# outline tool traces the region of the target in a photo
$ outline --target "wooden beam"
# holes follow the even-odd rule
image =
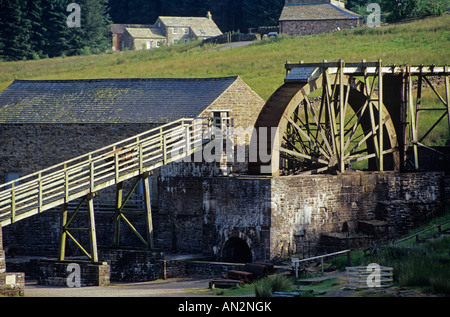
[[[384,157],[383,152],[384,148],[383,143],[383,128],[384,130],[383,121],[383,106],[384,108],[383,99],[383,80],[382,63],[381,58],[378,62],[378,111],[379,115],[378,119],[379,125],[378,142],[379,148],[378,152],[379,154],[379,171],[383,171],[384,169]]]
[[[123,192],[123,182],[121,182],[116,185],[116,195],[115,210],[114,225],[113,246],[118,247],[120,243],[120,212],[122,208]]]
[[[418,154],[418,150],[417,141],[418,143],[416,124],[415,117],[414,104],[412,90],[413,90],[411,73],[408,68],[407,73],[407,79],[408,95],[407,99],[409,110],[409,118],[411,135],[413,143],[414,161],[414,167],[417,171],[419,168]]]
[[[96,234],[95,219],[94,210],[93,199],[95,195],[91,194],[87,196],[87,198],[89,214],[89,218],[90,226],[89,234],[91,247],[91,251],[92,261],[94,262],[98,262],[98,258],[97,241]]]
[[[66,241],[67,234],[66,230],[68,213],[68,205],[69,204],[65,203],[62,205],[61,214],[60,233],[59,254],[59,261],[63,261],[65,257]]]
[[[345,172],[344,153],[344,129],[345,115],[344,111],[345,106],[344,85],[343,86],[344,80],[344,67],[345,65],[343,60],[340,61],[339,78],[339,109],[340,119],[339,128],[339,151],[338,155],[339,159],[339,165],[338,167],[340,172],[343,173]]]
[[[445,77],[445,86],[446,92],[447,110],[447,115],[448,121],[449,135],[450,133],[450,87],[449,78],[448,71],[449,73],[448,66],[445,66],[445,71],[447,74]]]
[[[144,174],[142,178],[144,193],[145,204],[146,218],[147,243],[147,247],[151,250],[154,249],[153,230],[152,216],[151,201],[151,189],[149,185],[149,177],[151,177],[147,174]]]

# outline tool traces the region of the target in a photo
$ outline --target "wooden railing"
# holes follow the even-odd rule
[[[4,184],[0,185],[0,226],[4,226],[82,197],[123,181],[150,171],[169,163],[179,160],[191,154],[210,139],[202,137],[212,135],[212,120],[206,118],[200,119],[181,119],[153,129],[122,141],[17,179]]]

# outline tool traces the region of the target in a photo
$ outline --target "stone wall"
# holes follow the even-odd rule
[[[7,296],[11,297],[20,296],[24,296],[25,286],[25,273],[0,273],[0,296]]]
[[[16,172],[23,176],[93,151],[153,128],[156,125],[146,124],[57,124],[52,125],[46,124],[15,124],[2,125],[0,132],[0,181],[4,181],[6,172]]]
[[[25,282],[25,273],[14,273],[6,272],[6,263],[5,252],[3,249],[3,241],[2,228],[0,225],[0,296],[24,296]]]
[[[172,252],[190,252],[210,254],[220,257],[224,245],[230,238],[235,237],[243,239],[251,248],[253,258],[264,258],[267,251],[270,228],[270,179],[238,177],[216,177],[212,178],[165,178],[160,185],[160,203],[158,212],[155,216],[155,233],[158,245],[163,249]]]
[[[135,250],[115,249],[104,248],[99,251],[99,258],[108,263],[111,267],[110,276],[111,280],[116,281],[121,281],[134,282],[154,280],[162,278],[162,264],[160,261],[162,257],[160,253],[155,252]]]
[[[5,253],[5,252],[3,249],[3,241],[2,232],[2,228],[0,225],[0,273],[5,273],[6,271]]]
[[[325,236],[339,238],[339,235],[351,234],[354,242],[369,241],[378,238],[368,233],[358,241],[358,234],[367,227],[377,231],[377,224],[391,229],[389,238],[393,238],[428,219],[440,211],[447,192],[444,187],[445,174],[438,172],[419,173],[369,172],[357,172],[338,175],[266,177],[235,176],[231,177],[162,177],[158,185],[159,197],[157,208],[153,212],[154,240],[156,249],[164,253],[194,253],[213,257],[218,260],[222,258],[226,244],[231,238],[238,238],[250,248],[252,261],[265,261],[298,253],[315,254],[320,248],[321,240],[325,242]],[[3,228],[5,247],[18,248],[18,254],[32,253],[48,256],[57,255],[59,232],[59,213],[47,212]],[[99,246],[112,244],[113,213],[96,212],[97,239]],[[138,248],[144,247],[129,228],[123,224],[123,245]],[[141,233],[145,225],[144,217],[129,214],[129,219]],[[79,242],[86,246],[90,242],[87,234],[82,237],[80,232]],[[85,227],[87,223],[80,219],[74,226]],[[74,252],[78,250],[68,242],[68,249]]]
[[[213,253],[217,258],[221,257],[225,243],[232,237],[241,238],[250,247],[253,260],[266,260],[304,252],[313,254],[319,250],[321,237],[327,234],[335,234],[350,233],[354,239],[355,245],[361,241],[365,243],[378,237],[367,235],[358,240],[355,237],[363,226],[362,222],[371,222],[372,227],[377,220],[380,226],[388,224],[392,229],[390,239],[429,219],[440,211],[443,199],[443,173],[416,173],[400,174],[387,172],[383,173],[373,173],[353,173],[338,175],[299,176],[267,178],[228,177],[206,179],[168,178],[161,183],[160,198],[161,203],[155,227],[162,248],[174,252],[196,252]]]
[[[61,262],[49,260],[41,260],[38,265],[39,269],[37,279],[39,284],[57,286],[69,286],[66,281],[74,271],[67,266],[73,263],[79,264],[80,269],[79,274],[80,281],[79,287],[94,286],[108,286],[110,283],[110,266],[105,263],[99,263],[97,264],[82,262]]]
[[[360,26],[360,20],[356,19],[341,19],[337,20],[314,20],[292,21],[280,21],[280,33],[285,34],[292,35],[290,36],[300,35],[300,36],[317,34],[322,33],[327,33],[345,29],[355,28]]]

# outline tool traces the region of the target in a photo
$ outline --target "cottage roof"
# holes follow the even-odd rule
[[[225,77],[223,78],[188,79],[115,79],[75,80],[16,80],[0,94],[0,124],[29,123],[165,123],[185,117],[194,118],[200,114],[217,99],[236,81],[239,77]]]
[[[205,17],[169,17],[163,16],[158,19],[168,27],[189,27],[196,36],[201,37],[211,37],[221,35],[222,33],[216,24],[213,20]]]
[[[111,33],[114,34],[123,34],[126,28],[150,28],[155,26],[148,24],[112,24],[110,28],[111,28]]]
[[[340,6],[335,5],[331,2],[322,1],[324,2],[308,3],[286,3],[284,7],[279,20],[282,21],[290,21],[313,20],[326,20],[349,19],[357,19],[361,18],[361,16]]]
[[[134,38],[142,38],[161,39],[165,39],[165,37],[160,28],[126,28],[126,31]]]

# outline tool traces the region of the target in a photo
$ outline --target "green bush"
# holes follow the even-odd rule
[[[292,286],[292,282],[284,275],[280,274],[275,274],[270,276],[259,279],[255,284],[255,297],[267,297],[275,292],[282,291],[288,289]]]

